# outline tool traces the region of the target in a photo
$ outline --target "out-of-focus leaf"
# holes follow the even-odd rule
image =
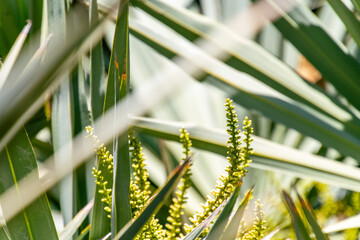
[[[300,202],[301,207],[309,224],[313,231],[315,235],[317,240],[328,240],[328,237],[324,234],[315,218],[314,214],[312,213],[312,209],[308,202],[307,202],[297,193],[298,198]]]
[[[3,240],[10,240],[10,238],[7,233],[5,229],[2,227],[0,227],[0,239]]]
[[[338,15],[343,22],[347,29],[354,39],[359,47],[360,47],[360,24],[354,13],[349,9],[347,7],[343,2],[344,1],[332,0],[327,0],[334,10]]]
[[[93,206],[93,200],[91,200],[85,207],[78,212],[75,216],[64,228],[59,234],[59,239],[61,240],[65,240],[72,239],[73,236],[79,228],[83,222],[90,212]]]
[[[227,55],[226,59],[221,59],[222,61],[233,68],[246,73],[256,78],[267,85],[289,97],[305,104],[339,120],[341,119],[348,118],[348,110],[336,100],[329,96],[320,89],[315,87],[307,83],[297,74],[285,64],[262,48],[262,47],[255,43],[242,37],[237,35],[225,26],[193,12],[178,8],[163,1],[156,0],[140,1],[137,0],[133,2],[142,9],[163,23],[169,26],[188,40],[193,41],[198,38],[204,38],[215,43],[218,48],[222,49]],[[218,35],[224,35],[236,44],[230,47],[216,39],[213,35],[211,31],[219,31]],[[201,79],[205,78],[206,74],[199,78]],[[360,123],[358,120],[357,124],[359,127]],[[133,34],[137,34],[135,30]]]
[[[221,205],[212,213],[196,227],[182,239],[186,240],[195,240],[209,225],[219,213],[227,203],[227,199],[225,199]]]
[[[44,194],[8,222],[6,222],[7,228],[12,239],[47,239],[49,240],[58,238],[54,223],[47,198],[45,194]],[[37,168],[36,158],[26,132],[23,128],[0,154],[0,192],[2,193],[15,184],[33,170]],[[6,220],[6,215],[7,209],[3,208],[2,210]],[[19,197],[26,198],[19,191]],[[39,182],[39,187],[42,187]]]
[[[43,1],[41,0],[33,0],[29,2],[28,10],[29,14],[29,17],[33,24],[32,32],[35,33],[36,33],[40,30],[42,21],[43,9]]]
[[[252,188],[248,190],[245,196],[240,205],[236,211],[234,215],[231,219],[221,239],[226,240],[235,240],[239,229],[240,223],[241,220],[244,214],[245,209],[252,195],[253,187]]]
[[[17,19],[18,14],[13,11],[14,10],[16,11],[16,8],[14,9],[11,6],[12,1],[5,0],[1,2],[0,15],[0,58],[5,58],[19,33],[23,27],[25,23],[25,18],[24,21],[19,24],[21,24],[19,27],[18,23],[20,22],[18,18]]]
[[[71,105],[72,127],[73,137],[82,132],[85,127],[90,125],[90,121],[89,110],[87,105],[87,101],[85,93],[85,79],[83,69],[81,63],[76,66],[71,75],[70,87],[71,95]],[[84,163],[75,170],[73,177],[74,199],[76,199],[76,202],[74,202],[73,211],[75,213],[82,209],[88,202],[87,195],[87,174],[90,174],[92,167],[87,167],[86,163]],[[87,219],[86,219],[82,226],[81,230],[86,227],[89,223]]]
[[[72,126],[71,103],[70,89],[69,76],[65,75],[62,83],[59,88],[54,94],[52,99],[51,114],[51,120],[52,142],[54,147],[55,163],[59,166],[64,161],[69,161],[70,157],[70,153],[66,155],[59,155],[58,153],[61,148],[72,141]],[[43,29],[44,35],[46,32],[51,33],[63,40],[66,40],[66,24],[65,20],[66,12],[65,1],[48,1],[46,10],[47,12],[47,25]],[[65,224],[71,221],[75,213],[75,209],[73,193],[73,174],[70,174],[61,181],[59,186],[60,198],[60,206]],[[46,56],[52,53],[46,52]],[[67,162],[67,164],[71,164],[71,162]],[[52,41],[50,45],[54,44]]]
[[[355,4],[354,5],[358,12],[360,12],[360,0],[353,0],[351,1]]]
[[[232,211],[237,199],[240,192],[241,184],[242,186],[242,181],[240,181],[238,185],[235,189],[227,204],[226,204],[224,208],[221,212],[219,216],[214,224],[211,228],[209,232],[206,237],[206,240],[216,240],[220,239],[230,219]]]
[[[70,100],[70,94],[69,83],[66,79],[58,91],[54,94],[52,102],[52,139],[54,150],[56,164],[60,165],[62,161],[68,161],[70,158],[70,154],[66,155],[61,155],[57,153],[64,146],[72,141],[72,134]],[[74,206],[73,205],[73,174],[70,174],[61,181],[59,189],[60,193],[60,204],[65,223],[68,223],[73,217]],[[66,163],[71,165],[71,162]]]
[[[268,234],[264,237],[263,236],[262,240],[271,240],[274,235],[278,232],[279,232],[279,229],[278,228],[274,230]]]
[[[323,231],[325,233],[331,233],[341,231],[348,229],[355,228],[360,228],[360,214],[353,216],[345,219],[334,224],[332,224],[324,228]]]
[[[45,96],[51,92],[49,87],[57,87],[60,79],[58,74],[62,75],[68,70],[68,66],[77,62],[80,55],[87,51],[88,47],[85,41],[98,41],[102,34],[102,27],[106,18],[104,18],[89,28],[84,21],[78,21],[77,27],[78,31],[76,33],[68,33],[65,42],[55,36],[52,41],[56,42],[49,46],[48,51],[52,53],[46,56],[43,62],[35,68],[29,68],[21,73],[22,69],[13,69],[21,75],[13,76],[6,81],[16,82],[15,85],[0,94],[0,107],[2,110],[0,114],[0,150],[6,145],[21,127],[37,110],[41,108]],[[72,17],[79,19],[88,18],[82,6],[77,6],[68,14]]]
[[[282,195],[283,201],[285,204],[291,216],[292,221],[296,236],[298,240],[311,240],[310,236],[309,235],[298,211],[293,201],[289,195],[284,191],[282,191]]]
[[[17,38],[9,53],[8,54],[4,63],[1,67],[0,72],[0,89],[1,89],[5,82],[20,52],[32,25],[31,21],[28,21],[27,25],[25,26],[20,34]]]
[[[76,240],[80,240],[89,239],[89,235],[90,229],[91,226],[89,225],[81,232],[80,232],[79,236],[76,237]]]
[[[360,85],[358,81],[358,77],[360,74],[360,65],[351,55],[344,51],[344,47],[337,43],[329,36],[316,17],[306,6],[300,4],[285,16],[274,22],[274,24],[284,37],[288,40],[315,66],[327,80],[335,86],[338,92],[342,94],[352,105],[359,109],[360,109],[360,102],[357,100],[360,93]]]
[[[294,101],[258,82],[256,80],[243,75],[239,72],[229,68],[224,64],[211,57],[192,44],[184,42],[183,39],[174,37],[168,38],[167,36],[158,34],[146,27],[141,23],[137,22],[137,37],[153,48],[163,54],[163,50],[174,54],[186,59],[210,76],[204,81],[224,91],[237,103],[249,109],[254,109],[258,111],[263,115],[297,130],[302,133],[317,139],[326,145],[336,149],[343,154],[351,156],[357,159],[360,151],[360,142],[358,137],[359,131],[355,124],[358,120],[347,113],[341,121],[335,120],[299,102]],[[347,124],[352,125],[351,129]],[[339,146],[339,142],[344,143]]]
[[[356,191],[360,190],[358,186],[360,181],[359,174],[359,169],[322,157],[303,152],[253,135],[252,148],[255,150],[252,158],[253,161],[250,167],[290,173],[295,176],[308,178],[328,184]],[[148,118],[135,118],[136,122],[134,128],[144,133],[157,137],[174,141],[178,141],[178,130],[184,127],[191,133],[190,136],[194,147],[212,152],[226,156],[226,143],[228,136],[224,130],[205,128],[193,124],[189,124],[177,122],[165,121]]]
[[[170,196],[173,190],[176,186],[182,176],[190,166],[191,158],[188,157],[183,163],[174,170],[168,178],[165,184],[154,193],[154,195],[150,201],[139,216],[135,221],[128,222],[120,231],[115,237],[114,239],[119,240],[126,240],[134,238],[137,234],[150,218],[154,214],[159,210],[164,203],[166,199]]]

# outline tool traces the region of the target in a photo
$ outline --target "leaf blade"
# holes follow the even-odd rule
[[[242,185],[242,181],[240,181],[238,185],[236,187],[228,202],[223,209],[220,214],[213,226],[211,228],[209,232],[206,237],[206,240],[215,240],[220,239],[226,228],[228,222],[230,222],[230,215],[232,212],[234,206],[239,195],[241,186]]]
[[[136,236],[136,235],[151,216],[159,210],[161,206],[164,202],[170,195],[172,191],[176,186],[182,176],[190,166],[191,159],[188,157],[185,161],[174,170],[168,178],[166,182],[161,189],[158,189],[154,194],[154,195],[143,211],[136,220],[125,225],[115,237],[114,239],[119,240],[124,240],[131,239]]]
[[[356,187],[360,181],[358,169],[325,158],[302,152],[298,150],[287,147],[253,135],[253,143],[254,154],[252,158],[253,162],[250,166],[262,169],[270,169],[276,171],[286,170],[296,176],[304,177],[336,186],[340,186],[346,189],[352,189],[359,192],[360,189]],[[165,121],[148,118],[134,118],[136,122],[134,126],[136,130],[152,136],[174,141],[178,141],[178,129],[184,127],[191,133],[190,137],[194,147],[216,153],[225,156],[227,149],[226,147],[227,135],[225,131],[208,128],[204,128],[194,124],[188,124],[179,122]],[[300,176],[299,173],[304,174]]]
[[[47,198],[45,194],[43,194],[35,201],[21,212],[14,218],[7,222],[7,228],[12,239],[22,239],[25,235],[29,239],[58,239],[57,234]],[[29,139],[25,130],[23,128],[7,146],[5,150],[1,152],[0,183],[1,192],[9,188],[14,184],[17,185],[18,181],[25,177],[28,173],[37,168],[36,158]],[[7,209],[2,209],[5,217],[6,215]],[[26,197],[21,195],[21,192],[19,192],[19,197]]]
[[[302,240],[309,240],[311,239],[300,216],[298,211],[293,201],[289,195],[288,195],[283,189],[282,194],[283,201],[287,208],[291,216],[292,221],[297,239]]]

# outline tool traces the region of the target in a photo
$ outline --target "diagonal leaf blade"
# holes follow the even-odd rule
[[[239,195],[241,186],[242,185],[242,181],[240,181],[238,185],[235,189],[228,202],[223,209],[220,214],[213,226],[211,228],[209,232],[206,237],[206,240],[216,240],[220,239],[224,231],[225,230],[230,218],[230,216],[233,210],[233,208]]]
[[[301,218],[299,212],[290,196],[289,196],[283,189],[282,194],[283,201],[287,208],[291,216],[292,221],[295,232],[297,239],[302,240],[309,240],[311,239]]]
[[[186,240],[195,240],[209,225],[213,220],[219,213],[224,207],[227,203],[227,199],[225,199],[221,205],[212,213],[205,219],[196,227],[182,239]]]
[[[335,120],[301,103],[288,98],[281,94],[261,84],[255,80],[242,75],[237,71],[230,69],[220,62],[206,54],[192,44],[186,43],[179,38],[174,41],[164,35],[160,35],[154,32],[150,29],[139,23],[142,28],[137,30],[141,36],[140,40],[146,39],[146,43],[156,50],[160,48],[167,51],[171,51],[176,55],[186,59],[191,62],[211,77],[206,78],[206,82],[220,89],[228,94],[237,103],[249,109],[254,109],[258,111],[263,115],[297,130],[302,133],[317,139],[326,145],[336,149],[343,154],[351,156],[357,159],[360,150],[359,145],[359,130],[352,121],[354,118],[349,115],[342,121]],[[339,140],[345,144],[338,145]],[[346,124],[354,125],[351,127]],[[241,76],[241,81],[238,80]]]
[[[242,37],[237,35],[225,26],[200,15],[187,10],[178,8],[163,1],[156,0],[142,1],[135,0],[134,4],[155,18],[168,26],[190,41],[193,41],[199,38],[204,38],[215,43],[217,47],[223,49],[229,56],[222,60],[228,65],[242,72],[244,72],[256,78],[267,85],[287,96],[295,100],[308,105],[316,109],[337,119],[344,119],[349,113],[347,108],[332,97],[328,95],[322,90],[307,84],[304,80],[285,64],[266,51],[259,45]],[[210,34],[215,29],[237,44],[233,47],[228,47]],[[354,120],[358,127],[360,122]],[[137,30],[132,32],[138,36]],[[354,131],[359,131],[355,127]],[[201,79],[205,79],[204,75]]]
[[[360,47],[360,24],[358,20],[355,16],[353,12],[343,3],[345,2],[334,0],[327,0],[334,10],[338,15],[343,22],[346,27],[359,47]]]
[[[254,136],[253,146],[254,150],[254,154],[252,158],[253,162],[250,167],[290,173],[292,175],[311,179],[347,189],[353,189],[355,192],[360,190],[358,187],[360,179],[359,177],[360,173],[358,169],[332,160],[299,151],[270,141],[256,136]],[[149,135],[173,141],[178,141],[178,129],[184,127],[191,132],[190,137],[194,147],[216,153],[225,156],[227,150],[226,145],[227,137],[227,133],[221,130],[205,128],[193,124],[189,124],[178,122],[164,121],[148,118],[135,118],[136,122],[135,129]]]
[[[64,240],[71,239],[76,232],[79,228],[83,222],[90,212],[93,206],[94,201],[92,199],[85,207],[78,212],[75,216],[64,228],[59,234],[59,238],[60,240]]]
[[[252,195],[253,187],[252,188],[248,190],[244,198],[236,211],[234,215],[231,219],[221,239],[233,239],[235,240],[239,229],[240,223],[241,220],[244,214],[245,209]]]
[[[316,239],[323,240],[327,240],[329,239],[322,231],[320,226],[316,220],[311,208],[311,207],[308,202],[306,202],[297,192],[297,196],[300,202],[301,207],[309,224],[313,231],[316,237]]]
[[[119,240],[126,240],[134,238],[141,229],[144,224],[149,220],[151,216],[159,210],[164,203],[165,200],[170,196],[173,189],[174,189],[184,173],[185,173],[190,166],[191,159],[189,156],[186,160],[171,173],[163,187],[157,190],[152,198],[145,208],[136,220],[132,222],[127,223],[119,232],[114,239]]]
[[[336,87],[337,91],[343,95],[352,105],[359,109],[360,109],[360,104],[357,100],[360,93],[360,85],[358,81],[358,77],[360,73],[360,68],[359,64],[352,56],[345,52],[344,47],[332,39],[317,19],[309,9],[301,4],[299,5],[282,18],[274,22],[275,27],[281,32],[283,36],[293,44],[321,73],[324,77]]]

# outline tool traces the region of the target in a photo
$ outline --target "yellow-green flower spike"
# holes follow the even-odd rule
[[[90,126],[85,127],[87,133],[87,137],[92,139],[98,159],[100,165],[101,164],[102,165],[102,169],[106,169],[109,173],[113,173],[113,156],[107,151],[105,145],[101,144],[98,138],[94,133],[93,128]],[[102,171],[95,168],[93,168],[93,172],[92,173],[95,178],[95,183],[101,188],[97,191],[103,196],[101,200],[101,201],[105,203],[107,205],[103,208],[106,212],[111,213],[112,197],[112,186],[108,187],[108,183],[109,182],[105,181],[104,176]],[[111,218],[111,214],[107,214],[108,218]]]
[[[265,226],[264,213],[262,210],[263,207],[259,200],[256,201],[255,206],[254,213],[255,211],[255,216],[252,228],[247,232],[245,233],[241,239],[242,240],[259,240],[263,238],[264,236],[264,234],[263,233],[266,228]]]
[[[176,197],[172,199],[172,203],[169,209],[169,217],[167,218],[167,222],[165,226],[167,229],[166,234],[169,239],[175,239],[182,236],[182,216],[185,212],[183,210],[185,206],[184,206],[187,201],[186,193],[187,189],[191,187],[191,178],[190,180],[191,173],[189,168],[184,174],[181,180],[181,182],[176,193]],[[185,161],[186,157],[191,155],[190,147],[193,145],[189,137],[189,134],[183,127],[180,131],[180,142],[182,143],[183,151],[183,155],[182,160]]]
[[[134,131],[130,130],[129,133],[129,150],[132,156],[131,157],[133,172],[133,179],[130,180],[130,205],[132,210],[133,218],[136,219],[140,214],[146,205],[147,202],[151,195],[151,191],[149,190],[150,184],[148,177],[149,175],[145,167],[145,160],[140,141],[135,137]],[[165,239],[165,231],[162,226],[155,217],[154,214],[149,221],[145,224],[138,235],[134,238],[135,240],[152,239]]]
[[[224,200],[229,197],[234,190],[238,182],[246,175],[247,171],[246,169],[249,165],[251,161],[250,156],[252,152],[250,145],[252,141],[251,136],[253,130],[251,126],[251,121],[246,117],[243,123],[243,126],[245,138],[243,141],[246,145],[241,147],[240,133],[237,116],[235,108],[232,104],[232,100],[226,98],[225,108],[226,106],[227,129],[227,133],[229,134],[227,158],[230,165],[226,167],[227,176],[220,176],[220,181],[216,184],[216,189],[211,192],[212,196],[208,196],[206,203],[202,205],[203,211],[201,212],[197,212],[195,216],[190,219],[193,225],[185,225],[186,232],[189,232],[198,225],[205,219],[218,207],[219,207]],[[206,229],[201,236],[205,236],[209,229]]]
[[[149,189],[150,183],[148,180],[148,173],[145,167],[146,165],[144,156],[142,152],[141,142],[136,138],[133,131],[129,131],[129,150],[131,154],[131,158],[133,170],[133,178],[130,182],[130,203],[132,210],[133,216],[136,217],[140,212],[146,204],[147,201],[150,197],[151,193]]]

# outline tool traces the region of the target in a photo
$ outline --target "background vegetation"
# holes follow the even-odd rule
[[[242,184],[222,206],[224,210],[214,223],[209,240],[226,232],[226,227],[219,228],[221,222],[234,222],[231,213],[246,207],[239,202],[254,184],[253,196],[263,204],[266,222],[265,239],[295,239],[358,239],[360,200],[360,172],[358,168],[360,145],[360,65],[359,60],[360,32],[359,16],[360,4],[358,0],[275,1],[159,0],[104,1],[2,0],[0,8],[0,200],[2,212],[1,216],[0,239],[99,239],[103,238],[132,239],[155,212],[160,224],[165,224],[171,202],[169,196],[188,167],[188,162],[175,169],[183,157],[178,130],[186,127],[193,145],[192,177],[184,214],[191,217],[214,187],[219,176],[225,174],[227,142],[224,99],[228,97],[234,100],[240,122],[246,115],[252,120],[254,129],[252,162],[248,173]],[[157,194],[137,218],[132,220],[129,189],[132,170],[129,151],[128,130],[131,126],[142,142],[150,183],[149,189]],[[112,192],[110,219],[92,175],[92,168],[97,165],[93,145],[86,137],[85,126],[93,126],[100,143],[104,143],[113,157],[113,170],[104,176]],[[252,219],[254,201],[250,201],[244,219]],[[205,229],[217,214],[213,214],[200,227]],[[195,239],[200,232],[199,227],[187,239]]]

